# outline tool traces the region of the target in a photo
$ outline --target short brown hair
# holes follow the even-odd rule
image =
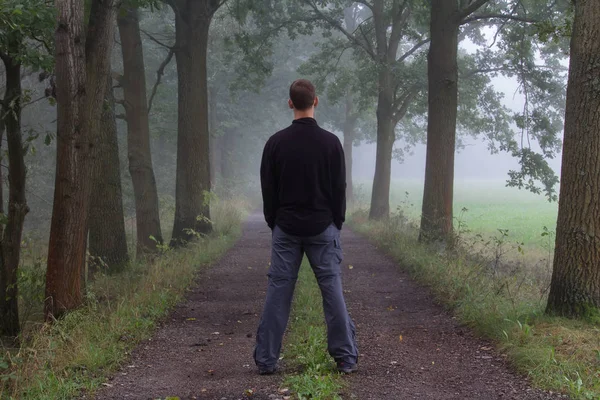
[[[313,106],[316,95],[315,87],[311,82],[305,79],[298,79],[291,84],[289,92],[290,98],[293,104],[295,109],[302,111],[307,109]]]

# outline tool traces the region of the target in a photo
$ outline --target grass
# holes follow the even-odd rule
[[[557,203],[550,203],[541,195],[537,195],[524,190],[506,187],[503,181],[456,181],[454,191],[454,209],[455,225],[458,226],[459,220],[473,232],[489,236],[496,235],[499,229],[508,229],[511,240],[524,243],[531,252],[545,252],[547,241],[542,235],[545,226],[551,231],[555,230],[558,207]],[[408,217],[413,220],[420,218],[423,190],[423,181],[396,180],[392,182],[390,198],[391,209],[395,210],[399,205]],[[358,182],[359,201],[364,204],[369,200],[371,183]]]
[[[109,375],[120,367],[138,343],[152,335],[157,322],[168,314],[169,310],[183,298],[188,287],[192,285],[197,272],[219,257],[236,241],[243,214],[238,203],[222,202],[214,210],[215,234],[176,251],[167,250],[153,261],[132,263],[125,271],[115,276],[101,275],[88,287],[86,302],[84,306],[51,325],[38,323],[28,329],[19,349],[6,349],[0,357],[0,399],[69,399],[77,397],[82,391],[93,392],[98,389]]]
[[[286,377],[284,383],[295,395],[297,399],[302,400],[306,399],[335,400],[341,399],[340,393],[343,388],[343,383],[341,377],[335,369],[335,364],[327,352],[327,345],[326,330],[319,287],[308,263],[304,262],[300,270],[299,278],[296,288],[293,309],[285,344],[283,358],[296,372]]]
[[[351,227],[371,238],[392,256],[421,283],[428,285],[437,298],[453,310],[460,320],[472,327],[478,333],[495,341],[500,351],[505,354],[517,369],[527,375],[535,385],[551,390],[567,393],[574,399],[600,399],[600,327],[593,322],[577,321],[545,316],[544,311],[547,292],[547,279],[540,279],[536,270],[525,266],[495,269],[496,261],[474,256],[463,252],[449,253],[417,243],[417,228],[398,213],[388,223],[374,223],[367,221],[367,211],[358,211],[351,218]]]

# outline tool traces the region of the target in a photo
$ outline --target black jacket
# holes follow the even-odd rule
[[[345,219],[346,203],[345,193],[346,189],[345,163],[342,145],[335,135],[319,127],[314,118],[302,118],[293,121],[292,125],[272,136],[267,142],[263,152],[261,168],[261,182],[265,219],[271,230],[276,225],[286,233],[297,236],[314,236],[324,231],[333,222],[340,230]]]

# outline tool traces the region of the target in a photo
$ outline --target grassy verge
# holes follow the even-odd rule
[[[540,280],[525,268],[504,270],[498,270],[491,267],[496,264],[487,260],[474,261],[470,255],[444,253],[416,242],[417,232],[414,227],[397,225],[393,219],[387,223],[372,223],[368,221],[364,212],[356,212],[350,222],[353,228],[371,238],[391,255],[420,282],[428,285],[440,301],[450,306],[461,320],[472,327],[480,334],[496,341],[499,349],[520,371],[528,375],[535,385],[551,390],[567,393],[575,399],[600,399],[600,327],[597,323],[548,317],[544,315],[547,287],[540,286]]]
[[[336,371],[335,364],[327,352],[327,339],[320,292],[315,277],[306,261],[301,267],[300,274],[296,289],[293,309],[284,349],[284,359],[293,370],[297,371],[287,376],[284,383],[295,395],[299,400],[310,399],[330,400],[341,399],[339,394],[343,387],[341,376]]]
[[[164,249],[165,253],[152,262],[131,264],[125,271],[117,275],[101,275],[88,287],[87,300],[84,306],[51,325],[41,324],[31,328],[20,349],[0,353],[0,399],[74,399],[83,391],[92,392],[101,386],[105,379],[127,359],[132,349],[141,341],[151,336],[158,321],[166,315],[172,307],[181,300],[199,270],[222,255],[235,241],[239,234],[239,229],[243,213],[235,204],[225,203],[215,213],[215,235],[175,251]]]

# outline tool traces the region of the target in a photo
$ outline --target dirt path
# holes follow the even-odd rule
[[[489,350],[489,345],[474,338],[441,308],[435,305],[425,290],[415,285],[386,257],[364,239],[345,229],[342,240],[345,249],[344,278],[348,304],[357,326],[361,356],[359,373],[347,378],[349,382],[348,393],[343,398],[374,399],[548,399],[556,397],[530,388],[524,380],[511,373],[501,358]],[[96,399],[152,399],[178,396],[182,399],[205,399],[232,400],[246,398],[244,392],[249,389],[255,390],[254,399],[277,399],[281,375],[263,377],[257,375],[252,358],[254,335],[264,298],[269,257],[270,232],[259,215],[253,215],[246,224],[242,238],[233,249],[207,272],[202,274],[184,302],[174,310],[152,339],[144,343],[134,352],[130,361],[98,395]]]

